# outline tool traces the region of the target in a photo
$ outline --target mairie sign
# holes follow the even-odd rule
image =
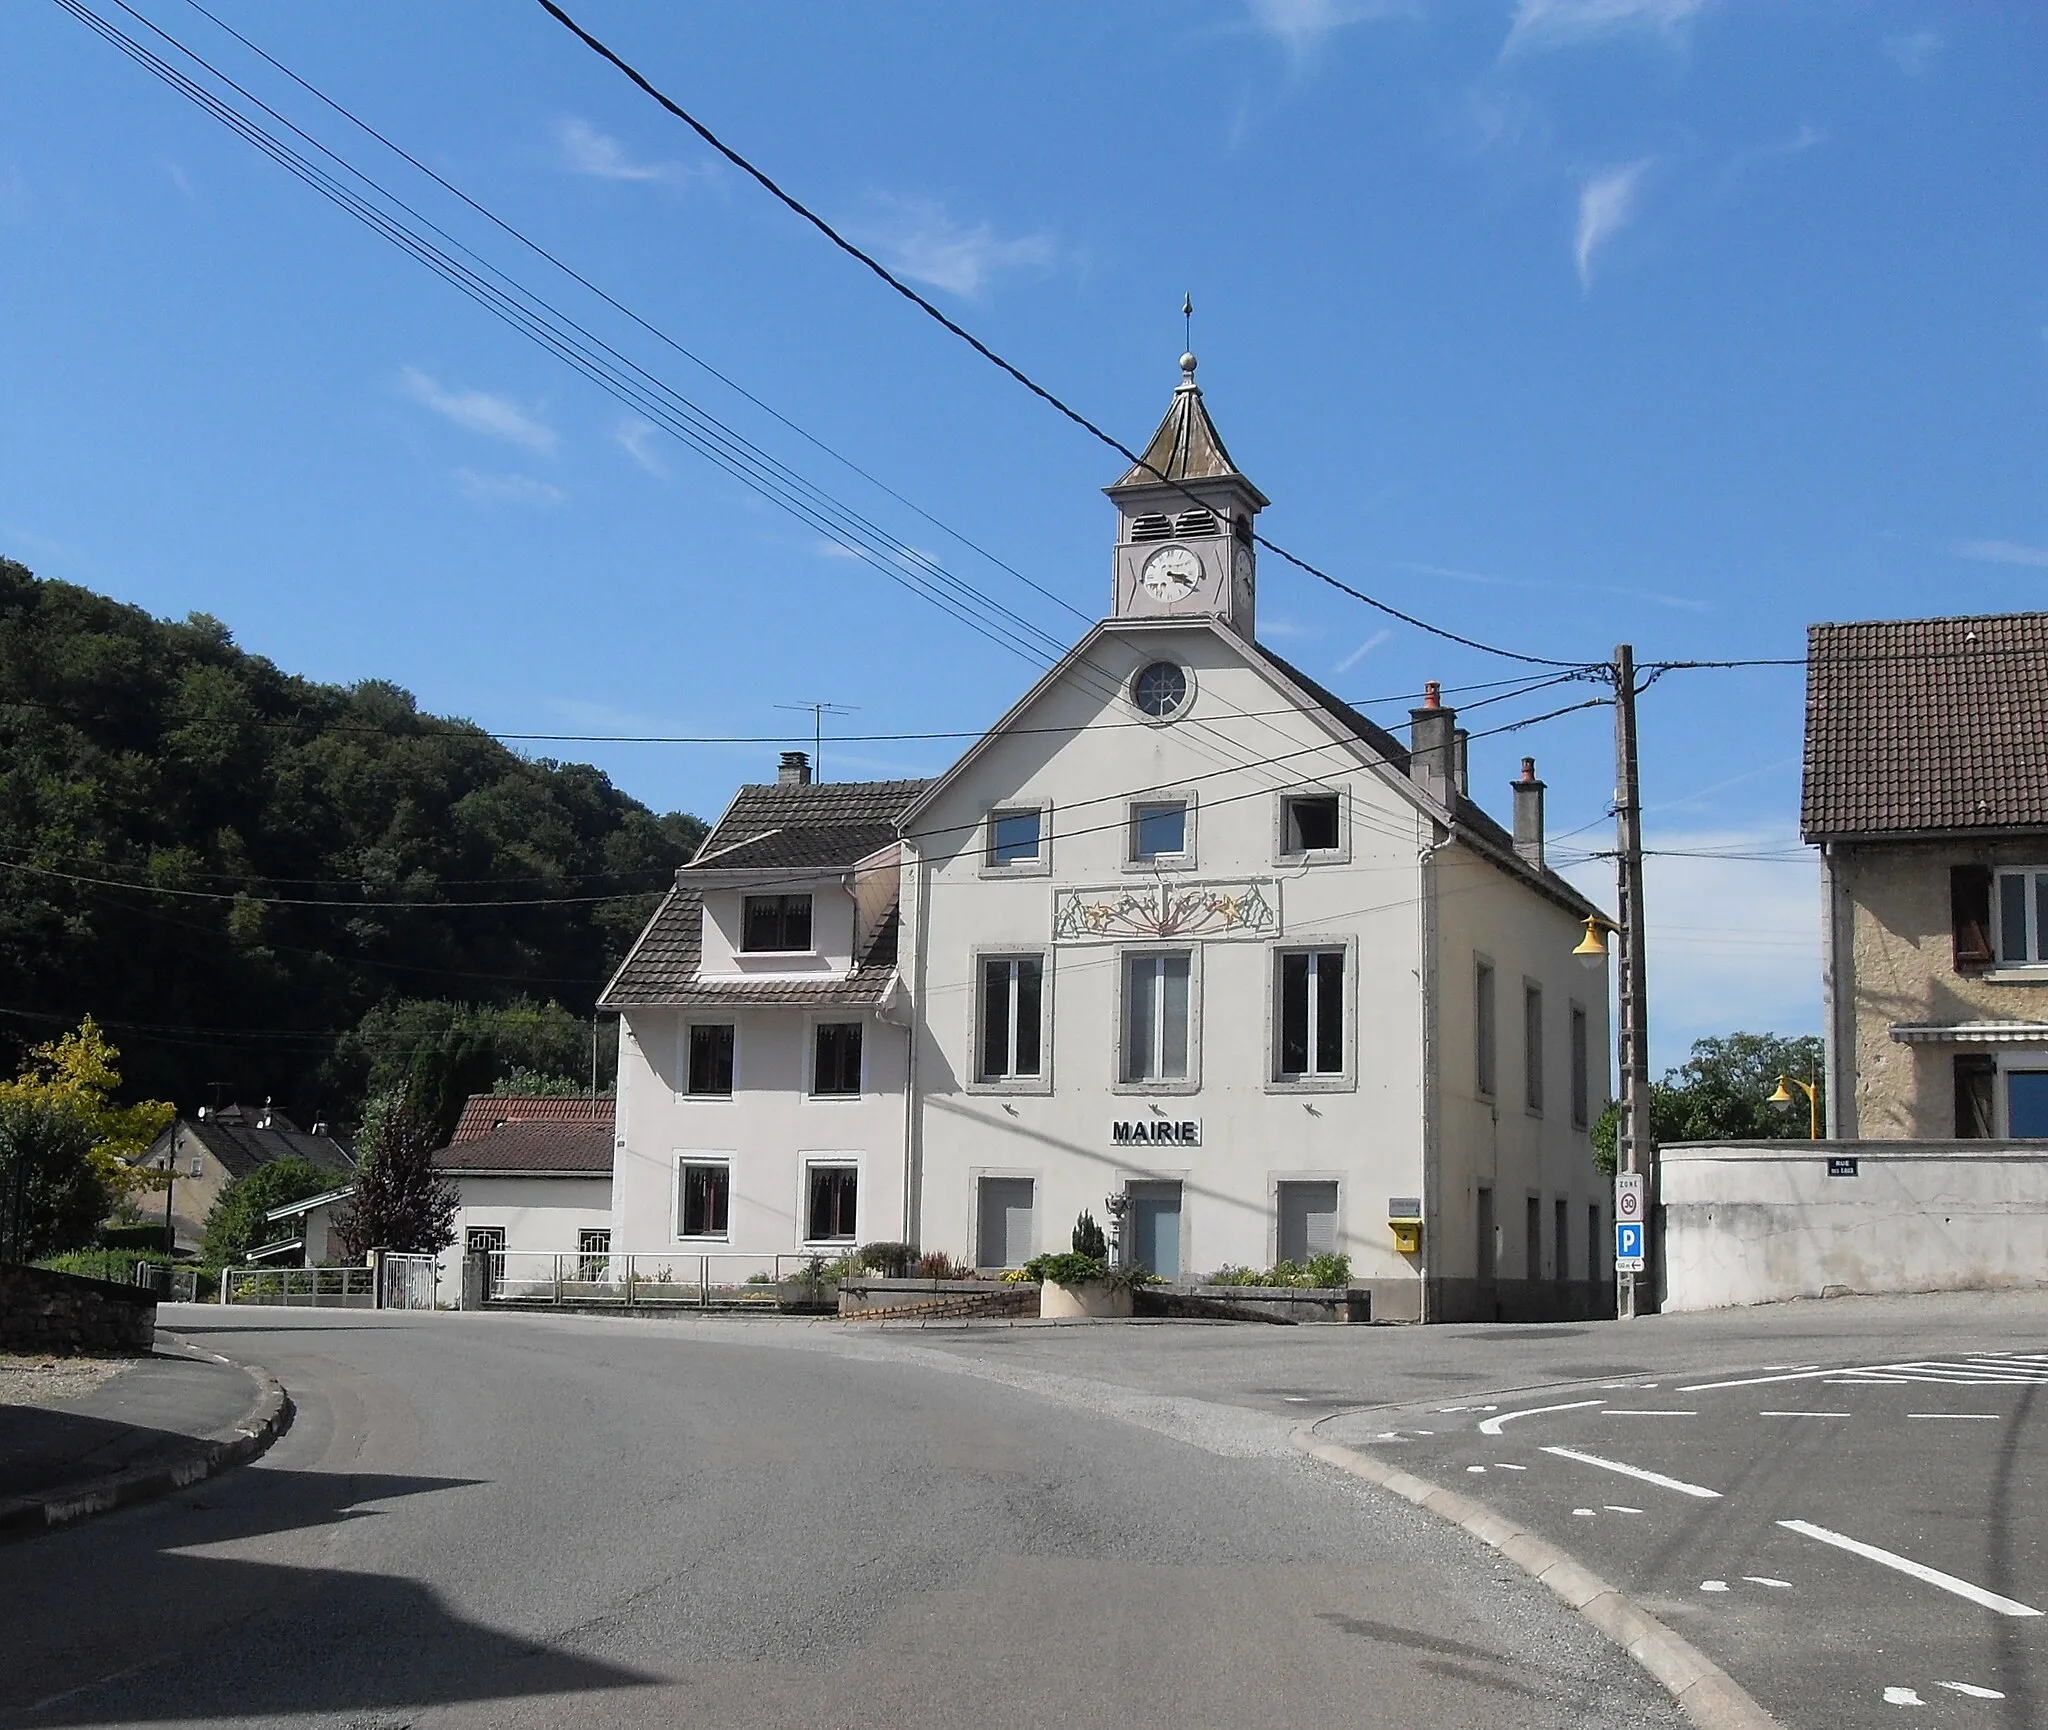
[[[1200,1119],[1173,1120],[1164,1118],[1111,1120],[1110,1137],[1113,1146],[1200,1146],[1202,1142],[1202,1123]]]

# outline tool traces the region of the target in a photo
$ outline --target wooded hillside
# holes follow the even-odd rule
[[[686,814],[655,815],[590,766],[524,759],[469,723],[421,714],[408,691],[376,680],[344,688],[296,677],[236,647],[225,625],[201,614],[170,623],[0,558],[0,1073],[10,1072],[21,1048],[96,1016],[122,1047],[127,1093],[172,1099],[186,1110],[217,1097],[274,1098],[300,1120],[349,1114],[361,1085],[337,1039],[385,999],[552,1000],[587,1016],[596,993],[704,827]]]

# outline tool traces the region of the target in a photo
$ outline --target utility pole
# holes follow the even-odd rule
[[[1618,644],[1611,671],[1615,686],[1616,796],[1619,916],[1617,931],[1621,1110],[1617,1130],[1618,1171],[1643,1175],[1648,1198],[1644,1209],[1644,1241],[1647,1265],[1653,1269],[1662,1246],[1648,1243],[1657,1191],[1651,1109],[1643,887],[1644,879],[1636,708],[1637,689],[1632,645]],[[1655,1303],[1655,1274],[1617,1273],[1617,1315],[1630,1320]]]

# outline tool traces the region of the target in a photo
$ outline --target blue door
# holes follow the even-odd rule
[[[1137,1183],[1130,1185],[1130,1260],[1164,1279],[1174,1281],[1181,1277],[1180,1256],[1181,1232],[1181,1184],[1177,1183]]]
[[[2048,1138],[2048,1071],[2012,1071],[2007,1075],[2009,1134],[2015,1138]]]

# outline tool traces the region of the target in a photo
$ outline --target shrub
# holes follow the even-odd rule
[[[210,1267],[240,1263],[248,1251],[283,1235],[264,1218],[266,1211],[339,1188],[338,1175],[290,1155],[261,1166],[229,1183],[211,1208],[204,1225],[202,1258]]]
[[[111,1207],[112,1197],[91,1160],[94,1146],[91,1126],[81,1114],[47,1104],[12,1100],[0,1106],[0,1224],[0,1253],[13,1260],[30,1261],[83,1248],[93,1242],[98,1224]]]
[[[943,1251],[925,1252],[915,1264],[916,1277],[940,1281],[972,1279],[974,1275],[974,1269],[965,1263],[955,1261]]]
[[[1106,1236],[1089,1211],[1085,1210],[1078,1216],[1071,1238],[1071,1249],[1076,1254],[1087,1256],[1097,1261],[1106,1262],[1108,1257],[1108,1246]]]
[[[917,1258],[916,1247],[906,1242],[884,1241],[863,1246],[858,1252],[857,1260],[861,1268],[879,1277],[892,1278],[908,1277],[912,1265]]]
[[[99,1246],[106,1249],[130,1249],[168,1257],[173,1248],[163,1224],[134,1224],[124,1223],[103,1225],[97,1234]]]
[[[1322,1254],[1310,1258],[1306,1265],[1284,1260],[1267,1270],[1225,1266],[1207,1277],[1203,1283],[1222,1286],[1340,1289],[1349,1285],[1351,1274],[1348,1254]]]

